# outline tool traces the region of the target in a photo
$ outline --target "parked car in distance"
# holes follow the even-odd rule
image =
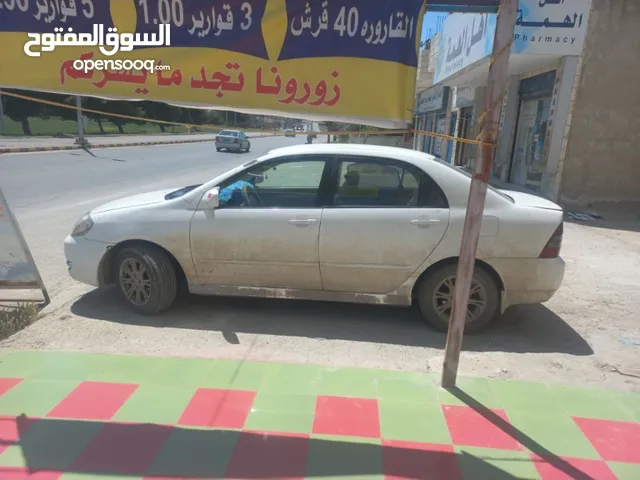
[[[234,130],[222,130],[216,137],[215,143],[216,149],[219,153],[223,148],[230,152],[240,152],[244,151],[249,152],[251,147],[250,141],[246,134],[240,131]]]
[[[289,128],[285,129],[285,137],[295,137],[296,135],[296,133],[294,129],[292,128]]]
[[[417,304],[428,323],[446,331],[451,311],[458,259],[471,175],[428,154],[407,149],[353,144],[316,144],[275,149],[202,184],[136,195],[99,206],[78,220],[64,244],[69,273],[77,281],[96,286],[116,284],[125,302],[139,314],[153,314],[171,307],[181,281],[192,294],[249,296],[356,302],[405,306]],[[555,203],[531,194],[488,188],[478,247],[478,257],[471,287],[466,328],[471,331],[480,329],[510,305],[545,302],[552,297],[563,281],[565,263],[559,255],[563,233],[563,210]]]

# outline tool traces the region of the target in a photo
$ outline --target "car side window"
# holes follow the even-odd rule
[[[415,166],[397,161],[390,161],[383,159],[355,159],[341,161],[339,165],[336,191],[334,198],[333,205],[339,207],[369,207],[373,208],[390,207],[414,207],[447,208],[447,202],[443,192],[430,176]]]
[[[325,160],[316,158],[312,159],[303,159],[296,158],[290,159],[265,162],[252,167],[224,182],[220,186],[220,208],[315,208],[318,203],[318,196],[322,179],[326,164]]]
[[[398,207],[417,206],[420,179],[419,172],[407,166],[399,166],[382,160],[359,159],[355,160],[344,160],[340,162],[338,172],[338,182],[333,204],[340,207]]]

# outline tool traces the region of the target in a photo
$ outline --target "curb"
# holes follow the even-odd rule
[[[89,149],[104,148],[129,147],[180,144],[197,143],[212,142],[216,139],[195,139],[193,140],[174,140],[164,141],[123,143],[95,144],[91,144]],[[61,151],[76,150],[84,149],[79,145],[66,145],[66,146],[28,147],[0,148],[0,154],[22,153],[37,152]],[[274,137],[278,135],[259,135],[261,136],[249,137],[251,139]]]

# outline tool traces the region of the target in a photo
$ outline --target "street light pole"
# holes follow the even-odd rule
[[[447,338],[441,383],[443,387],[450,388],[455,386],[462,343],[467,314],[468,305],[487,190],[491,169],[500,116],[500,109],[508,78],[508,66],[515,25],[518,0],[503,0],[498,12],[496,30],[489,70],[485,100],[485,108],[483,113],[479,138],[483,143],[477,149],[474,171],[471,183],[456,277],[453,303]]]

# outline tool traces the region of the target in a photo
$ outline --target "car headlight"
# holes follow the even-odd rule
[[[92,227],[93,227],[94,223],[89,214],[89,212],[83,216],[74,224],[71,235],[74,236],[82,236],[89,232]]]

